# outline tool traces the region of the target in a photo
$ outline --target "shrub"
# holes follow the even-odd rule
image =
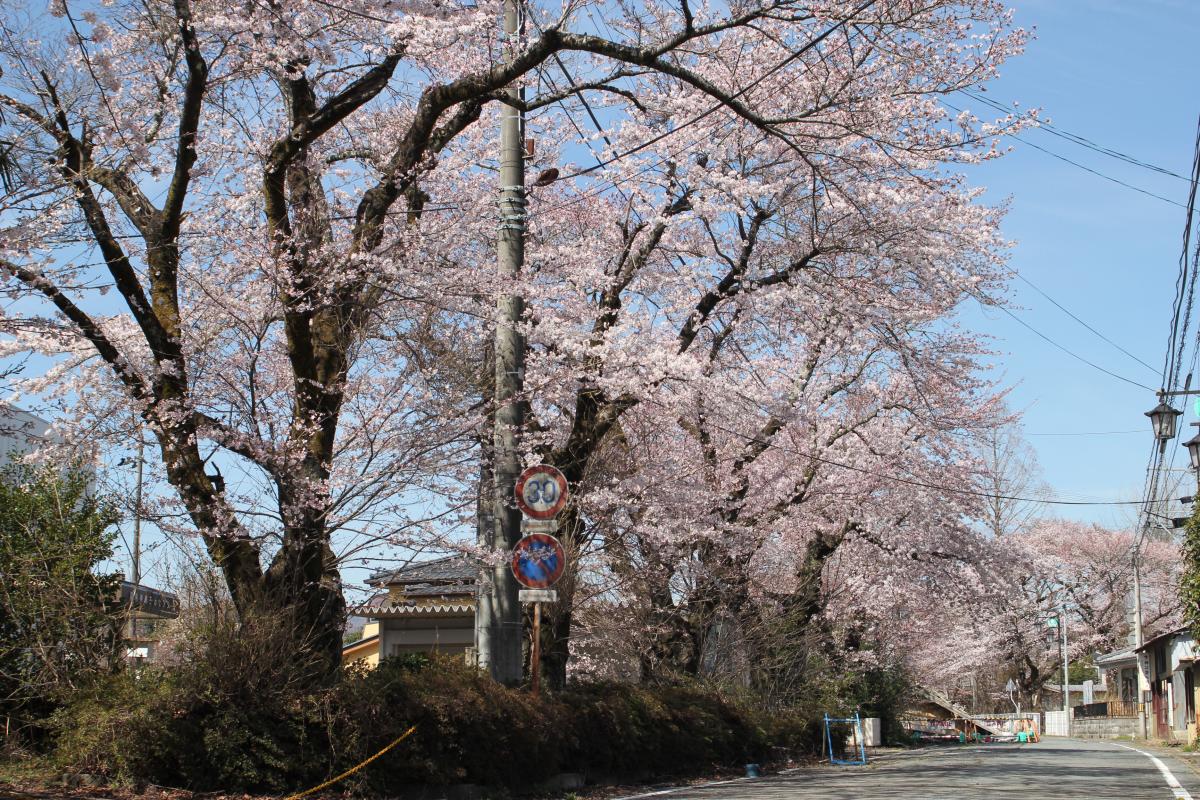
[[[17,462],[0,468],[0,712],[31,722],[23,731],[34,743],[39,738],[37,721],[49,714],[93,676],[117,669],[122,651],[121,610],[117,575],[100,575],[98,568],[111,554],[116,516],[111,503],[90,493],[88,474],[70,466],[51,464],[36,468]]]
[[[766,713],[702,685],[655,687],[608,684],[582,686],[535,700],[527,692],[503,687],[458,659],[412,657],[386,660],[375,670],[349,670],[335,688],[284,695],[235,691],[234,683],[255,683],[240,670],[211,674],[217,665],[202,660],[167,673],[144,672],[137,680],[121,675],[99,683],[55,718],[60,762],[129,782],[141,780],[199,790],[279,792],[312,786],[365,760],[416,724],[417,734],[348,780],[342,788],[373,795],[399,795],[414,784],[472,783],[497,787],[530,787],[563,771],[584,772],[593,777],[641,778],[650,775],[680,775],[767,759],[773,745],[814,752],[820,728],[808,718]]]

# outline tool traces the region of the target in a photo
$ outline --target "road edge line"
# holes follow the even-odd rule
[[[1109,741],[1109,744],[1138,753],[1150,759],[1158,769],[1177,800],[1194,800],[1189,792],[1183,787],[1164,762],[1156,756],[1133,747]]]
[[[683,784],[639,794],[627,795],[609,799],[612,800],[637,800],[640,798],[645,798],[661,796],[689,789],[696,789],[742,782],[755,779],[744,777],[693,784]]]

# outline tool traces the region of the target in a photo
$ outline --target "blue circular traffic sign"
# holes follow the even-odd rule
[[[514,575],[519,583],[531,589],[544,589],[550,587],[561,577],[566,565],[565,551],[557,538],[548,534],[535,533],[524,536],[515,546],[511,564]]]

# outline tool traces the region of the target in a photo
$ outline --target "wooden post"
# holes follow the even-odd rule
[[[531,654],[532,692],[535,699],[539,696],[540,686],[540,646],[541,602],[535,602],[533,617],[533,636]]]

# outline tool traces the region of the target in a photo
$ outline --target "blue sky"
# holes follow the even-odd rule
[[[988,201],[1012,200],[1004,231],[1015,242],[1011,266],[1066,308],[1154,368],[1139,364],[1084,328],[1018,278],[1012,285],[1016,316],[1046,336],[1099,366],[1155,389],[1165,350],[1185,215],[1183,209],[1100,178],[1011,139],[1012,153],[1002,160],[970,170],[972,182],[988,187]],[[988,86],[987,96],[996,101],[1040,107],[1055,126],[1187,176],[1190,171],[1199,105],[1195,82],[1200,59],[1200,3],[1169,0],[1110,1],[1106,0],[1016,0],[1016,23],[1037,32],[1026,53],[1005,66],[1001,78]],[[1044,480],[1060,495],[1082,499],[1135,499],[1140,493],[1151,443],[1145,412],[1156,403],[1153,392],[1130,385],[1075,360],[1001,312],[974,308],[964,310],[964,323],[995,337],[997,375],[1012,389],[1011,405],[1024,413],[1024,428],[1042,464]],[[1105,174],[1183,203],[1188,184],[1082,148],[1042,130],[1030,130],[1020,137]],[[1114,525],[1132,522],[1128,507],[1059,506],[1053,514]],[[948,101],[985,117],[988,109],[976,101],[956,95]],[[1188,462],[1177,441],[1170,444],[1178,468]],[[1190,407],[1182,428],[1190,438],[1196,414]],[[1114,431],[1131,432],[1102,435],[1055,435]]]

